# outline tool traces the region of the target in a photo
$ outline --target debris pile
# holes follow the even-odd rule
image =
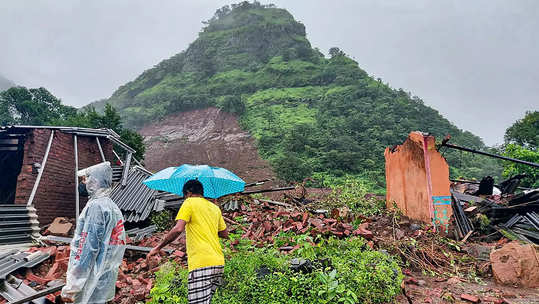
[[[308,232],[312,236],[317,236],[319,235],[328,236],[332,235],[338,237],[357,236],[361,236],[369,240],[373,238],[372,232],[368,230],[368,223],[364,223],[355,229],[350,222],[353,216],[344,216],[345,211],[340,213],[337,209],[333,213],[334,217],[328,216],[328,213],[314,214],[306,210],[294,207],[289,204],[267,200],[259,200],[255,199],[250,205],[243,204],[239,206],[239,211],[225,212],[224,216],[229,225],[230,232],[242,234],[241,238],[252,240],[257,247],[263,247],[269,244],[274,244],[276,237],[282,232],[293,232],[297,234],[303,234]],[[283,251],[290,251],[299,248],[285,244],[280,249]],[[234,221],[238,218],[249,224],[243,225]],[[232,245],[236,245],[240,242],[236,240]]]
[[[0,304],[4,304],[34,294],[43,290],[50,291],[43,296],[49,301],[53,303],[60,294],[62,288],[50,288],[62,285],[65,281],[70,252],[70,246],[57,244],[69,242],[69,238],[49,236],[43,240],[50,245],[43,247],[32,247],[25,252],[13,250],[0,255],[0,297]],[[164,233],[158,233],[136,241],[130,238],[130,243],[126,248],[126,252],[119,273],[116,285],[117,291],[114,303],[134,303],[138,301],[142,301],[148,296],[153,285],[153,277],[162,262],[163,257],[155,257],[147,263],[145,257],[146,253],[164,237]],[[164,250],[169,257],[181,265],[186,265],[185,242],[185,236],[183,235]],[[146,237],[148,232],[156,228],[151,226],[141,231]],[[16,285],[18,289],[9,288],[12,285]]]
[[[0,303],[3,304],[8,300],[12,302],[24,298],[31,297],[41,291],[48,290],[49,292],[40,297],[54,303],[56,297],[60,292],[60,288],[54,288],[62,285],[65,280],[65,275],[69,258],[69,250],[68,246],[61,246],[57,247],[33,247],[24,253],[17,250],[12,250],[0,255],[0,264],[2,274],[0,277],[0,294],[5,300],[0,299]]]
[[[500,195],[488,195],[476,196],[459,192],[455,188],[451,190],[453,200],[452,203],[456,228],[456,235],[458,239],[463,239],[468,237],[476,231],[477,237],[482,238],[488,241],[494,241],[503,236],[513,240],[519,240],[531,243],[539,244],[539,189],[526,191],[517,195],[506,194]]]
[[[466,239],[460,242],[441,237],[431,225],[409,219],[396,212],[368,218],[352,212],[347,207],[328,210],[309,210],[309,205],[302,205],[303,200],[290,199],[284,202],[242,196],[225,198],[218,203],[223,207],[223,215],[231,233],[241,236],[229,243],[232,250],[239,250],[243,239],[258,247],[272,246],[284,253],[292,252],[300,247],[289,234],[309,234],[314,238],[332,236],[341,238],[357,236],[365,238],[369,247],[398,255],[408,264],[406,285],[416,284],[412,272],[433,274],[444,281],[459,276],[465,279],[467,274],[489,276],[491,272],[489,254],[493,261],[492,268],[495,276],[500,282],[513,280],[503,268],[526,260],[530,257],[515,257],[515,263],[503,257],[504,243],[492,244],[465,243]],[[116,285],[117,289],[114,303],[131,304],[148,299],[155,275],[164,260],[173,260],[180,265],[186,266],[187,260],[184,234],[165,249],[166,255],[153,257],[149,262],[145,258],[146,254],[164,238],[165,232],[156,232],[157,226],[127,230],[128,242]],[[19,257],[22,261],[29,256],[41,256],[42,260],[13,270],[7,282],[18,280],[36,292],[49,289],[64,281],[69,257],[69,238],[50,235],[44,238],[49,247],[34,247]],[[529,204],[529,196],[536,200],[534,195],[512,197],[510,203],[507,198],[493,197],[484,198],[453,191],[454,204],[458,201],[462,213],[455,212],[455,222],[467,218],[472,232],[479,228],[473,215],[483,214],[496,219],[492,214],[498,214],[497,208],[509,208],[522,211],[522,204]],[[511,229],[520,228],[524,224],[532,225],[536,212],[532,211],[522,214],[518,213],[519,218],[513,218],[517,214],[505,215],[498,225],[501,229],[512,218]],[[45,296],[51,302],[59,293],[59,288]],[[516,277],[519,282],[524,280],[526,269],[522,268]],[[58,220],[64,228],[59,234],[65,233],[68,221]],[[497,265],[492,259],[499,256]],[[527,281],[537,280],[532,275]],[[523,282],[521,286],[533,286]],[[532,215],[531,221],[527,213]]]

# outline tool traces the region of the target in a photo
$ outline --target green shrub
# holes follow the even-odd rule
[[[152,213],[150,219],[152,223],[153,224],[157,226],[157,231],[165,231],[171,229],[174,224],[173,215],[171,211],[167,210],[163,210],[163,211]]]
[[[326,203],[333,207],[341,207],[345,206],[349,207],[352,211],[360,213],[367,216],[379,214],[385,209],[385,201],[378,198],[368,193],[369,188],[367,186],[361,179],[355,178],[348,178],[336,185],[331,185],[332,192],[328,198]]]
[[[312,245],[308,236],[299,236],[297,240],[304,240],[303,246],[290,257],[280,254],[277,250],[265,248],[241,251],[233,254],[225,249],[226,261],[224,273],[225,284],[215,294],[213,303],[227,304],[250,303],[266,304],[291,303],[390,303],[400,291],[400,285],[403,277],[397,263],[386,253],[370,250],[360,238],[344,240],[332,239],[322,241],[316,245]],[[156,284],[151,292],[151,303],[187,303],[187,270],[169,263],[157,273]],[[289,260],[292,257],[309,259],[314,267],[311,273],[295,272],[289,268]]]

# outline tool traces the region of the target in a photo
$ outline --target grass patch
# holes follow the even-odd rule
[[[357,238],[342,240],[330,238],[313,245],[309,236],[298,236],[303,246],[290,256],[283,255],[273,248],[255,248],[251,246],[242,246],[240,251],[233,253],[229,250],[225,250],[226,259],[225,272],[225,283],[214,296],[213,303],[256,303],[260,304],[273,303],[382,303],[391,302],[399,292],[403,276],[399,267],[392,257],[385,253],[371,250],[367,247],[362,239]],[[187,270],[169,262],[156,275],[156,284],[151,293],[151,303],[187,303]],[[306,272],[292,270],[290,266],[290,258],[308,259],[311,265]]]

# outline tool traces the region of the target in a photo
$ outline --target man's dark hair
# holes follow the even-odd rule
[[[190,180],[186,182],[183,187],[183,195],[186,196],[188,191],[189,193],[202,195],[204,194],[203,187],[202,183],[201,183],[197,180]]]

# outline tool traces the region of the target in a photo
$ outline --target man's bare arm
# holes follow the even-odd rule
[[[227,239],[229,238],[229,234],[227,229],[226,228],[223,230],[218,232],[218,235],[220,238]]]
[[[179,237],[180,235],[185,229],[186,222],[183,220],[178,220],[176,224],[169,232],[165,237],[160,243],[159,245],[154,248],[148,253],[147,258],[148,259],[153,256],[159,253],[160,250]]]

